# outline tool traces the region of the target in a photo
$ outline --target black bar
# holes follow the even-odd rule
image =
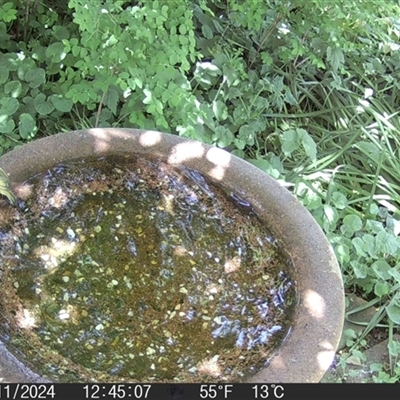
[[[319,400],[327,396],[331,398],[339,397],[348,398],[356,393],[357,397],[378,398],[385,398],[390,399],[399,396],[399,386],[395,384],[269,384],[147,384],[130,383],[104,384],[99,383],[83,384],[7,384],[1,383],[0,388],[0,400],[44,399],[59,400],[77,400],[96,399],[113,400],[117,399],[166,400],[255,400],[296,399]]]

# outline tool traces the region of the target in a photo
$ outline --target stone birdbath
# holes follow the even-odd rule
[[[21,199],[27,196],[27,180],[58,165],[64,165],[70,161],[121,155],[133,159],[145,159],[149,157],[162,161],[164,165],[183,168],[187,171],[196,171],[196,178],[223,185],[226,191],[240,195],[236,200],[243,208],[251,210],[273,235],[280,248],[284,249],[294,268],[294,279],[296,286],[296,299],[290,327],[279,345],[265,360],[263,367],[245,380],[253,382],[289,383],[319,382],[333,360],[342,332],[344,317],[344,292],[341,273],[333,252],[324,234],[308,211],[279,183],[254,166],[221,149],[173,135],[153,131],[126,129],[98,128],[59,134],[38,140],[18,148],[0,157],[0,166],[9,176],[16,194]],[[3,334],[0,343],[0,382],[41,382],[49,381],[37,373],[27,357],[22,357],[18,349],[8,346],[8,338]],[[0,214],[10,208],[4,201],[0,205]],[[136,254],[136,249],[131,244],[131,252]]]

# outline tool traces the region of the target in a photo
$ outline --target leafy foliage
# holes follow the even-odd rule
[[[400,123],[398,111],[400,80],[399,38],[400,32],[399,7],[396,2],[345,0],[330,2],[323,0],[153,0],[146,1],[108,0],[33,1],[29,0],[0,0],[0,153],[34,138],[64,130],[95,126],[114,126],[152,128],[183,135],[222,147],[247,160],[282,182],[310,210],[329,238],[341,265],[347,290],[357,292],[382,310],[379,319],[366,326],[365,333],[376,325],[383,325],[393,333],[400,323],[400,242],[399,238],[400,190]],[[376,379],[385,379],[385,371],[376,367]]]

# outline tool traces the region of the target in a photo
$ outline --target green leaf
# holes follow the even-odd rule
[[[20,115],[19,120],[19,134],[21,138],[26,139],[33,136],[37,129],[36,125],[35,120],[31,115],[24,113]]]
[[[186,25],[182,24],[179,27],[179,33],[182,35],[186,35],[187,31],[187,29]]]
[[[45,53],[47,58],[48,58],[54,63],[60,63],[65,58],[67,54],[65,50],[65,45],[61,42],[55,42],[57,43],[53,43],[47,48]]]
[[[8,81],[4,87],[4,90],[5,94],[9,94],[12,96],[10,97],[16,98],[21,94],[22,90],[22,85],[20,81]]]
[[[146,97],[145,98],[143,101],[144,104],[151,104],[153,102],[152,97],[152,92],[146,88],[144,90],[143,88],[143,93],[144,93]]]
[[[17,53],[4,53],[4,54],[0,52],[0,67],[4,67],[8,69],[8,71],[15,71],[17,70],[19,65],[20,65],[20,61],[19,57]]]
[[[298,135],[297,131],[293,130],[287,130],[282,134],[280,138],[282,145],[282,149],[286,156],[287,156],[291,155],[293,151],[297,150],[299,147],[298,139]]]
[[[0,84],[6,83],[9,77],[9,71],[6,67],[2,66],[0,66]]]
[[[13,2],[7,2],[0,7],[0,18],[5,22],[10,22],[16,19],[17,19],[17,15],[18,11],[14,8],[14,6]]]
[[[362,228],[363,224],[361,218],[354,214],[350,214],[352,215],[348,215],[343,218],[343,224],[341,228],[342,233],[349,232],[353,233],[360,230]]]
[[[376,246],[376,248],[385,254],[395,255],[396,252],[398,248],[398,243],[397,245],[396,237],[392,234],[390,234],[385,231],[380,231],[376,236],[375,240]]]
[[[205,38],[210,39],[214,38],[213,37],[213,33],[211,29],[208,25],[202,25],[202,32]]]
[[[374,203],[372,203],[370,207],[370,208],[369,212],[373,215],[374,215],[378,214],[379,210],[379,207]]]
[[[332,69],[336,72],[339,68],[343,66],[344,62],[344,55],[342,51],[339,47],[334,48],[328,47],[327,50],[327,58],[332,67]]]
[[[67,99],[61,95],[54,95],[56,94],[49,96],[49,99],[55,108],[57,110],[63,112],[70,112],[72,108],[73,104],[73,102],[69,99]]]
[[[119,94],[116,88],[112,86],[111,85],[108,89],[108,90],[104,99],[105,104],[112,112],[115,116],[117,113],[117,107],[119,99]]]
[[[169,57],[169,61],[170,65],[174,65],[178,63],[179,61],[179,56],[175,53],[171,53]]]
[[[217,126],[214,131],[212,138],[213,141],[220,147],[226,147],[233,143],[234,139],[234,136],[232,132],[227,128],[223,126]]]
[[[103,45],[103,47],[112,47],[118,43],[118,40],[116,36],[112,34],[105,42]]]
[[[25,73],[24,80],[28,82],[30,87],[33,88],[37,88],[44,83],[45,83],[45,70],[41,68],[35,68],[29,70]]]
[[[366,265],[364,264],[362,264],[355,260],[354,260],[350,262],[350,263],[353,269],[355,276],[359,279],[363,279],[367,277],[368,275],[368,269]]]
[[[66,27],[62,26],[53,26],[54,37],[58,40],[60,41],[69,39],[70,34],[68,29]]]
[[[368,245],[360,237],[356,237],[352,239],[352,243],[355,248],[358,255],[361,256],[366,257],[368,254]]]
[[[385,261],[383,260],[379,260],[375,262],[371,266],[377,276],[383,280],[388,280],[392,277],[389,271],[391,268],[389,264]]]
[[[382,150],[374,143],[361,141],[354,145],[358,148],[363,151],[362,152],[367,154],[374,162],[378,162],[381,156]]]
[[[321,208],[322,206],[322,201],[321,197],[315,194],[311,194],[313,195],[307,196],[306,200],[307,199],[306,205],[308,210],[316,210]]]
[[[395,268],[391,268],[388,272],[396,281],[400,282],[400,273],[399,271],[400,265],[396,265],[396,267]]]
[[[389,292],[389,286],[387,282],[377,282],[375,285],[374,289],[374,293],[379,297],[381,297],[386,296]]]
[[[54,109],[55,108],[51,102],[50,101],[46,101],[46,97],[43,93],[39,93],[34,99],[33,103],[34,105],[35,110],[41,115],[47,115],[51,113]]]
[[[238,136],[235,140],[235,142],[236,146],[240,149],[242,149],[247,145],[253,146],[254,144],[255,136],[254,131],[251,126],[250,126],[246,124],[240,127]]]
[[[394,324],[400,325],[400,307],[396,304],[389,304],[386,308],[386,313],[387,311],[388,316]]]
[[[340,192],[336,191],[334,193],[333,191],[331,198],[333,203],[337,209],[344,209],[347,207],[348,203],[346,196]]]
[[[9,133],[13,132],[14,128],[15,128],[15,124],[13,120],[5,115],[2,114],[0,109],[0,133]]]
[[[308,132],[303,129],[297,129],[298,136],[308,157],[310,158],[312,162],[316,161],[317,150],[316,145],[314,141],[310,135],[309,136]]]
[[[13,116],[18,109],[20,104],[18,100],[12,97],[3,97],[0,101],[1,108],[0,109],[0,116],[2,115]]]
[[[326,204],[323,206],[324,210],[324,214],[327,221],[331,224],[335,223],[338,219],[338,214],[335,208],[327,204]]]
[[[228,111],[226,106],[222,101],[218,100],[216,101],[214,101],[212,106],[213,110],[215,116],[218,121],[222,121],[226,119],[228,116]]]
[[[340,263],[348,263],[350,259],[348,246],[347,246],[343,244],[339,244],[339,245],[335,247],[335,253]]]

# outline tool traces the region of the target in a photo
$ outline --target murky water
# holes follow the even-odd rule
[[[13,217],[12,226],[0,228],[0,237],[3,289],[9,300],[1,302],[3,313],[2,330],[9,343],[24,352],[35,369],[55,381],[147,381],[240,381],[262,368],[271,352],[288,332],[296,297],[291,263],[285,259],[268,231],[260,222],[249,204],[237,194],[225,192],[204,179],[198,172],[186,168],[174,169],[161,162],[138,160],[131,162],[115,158],[61,165],[31,180],[33,194]]]

